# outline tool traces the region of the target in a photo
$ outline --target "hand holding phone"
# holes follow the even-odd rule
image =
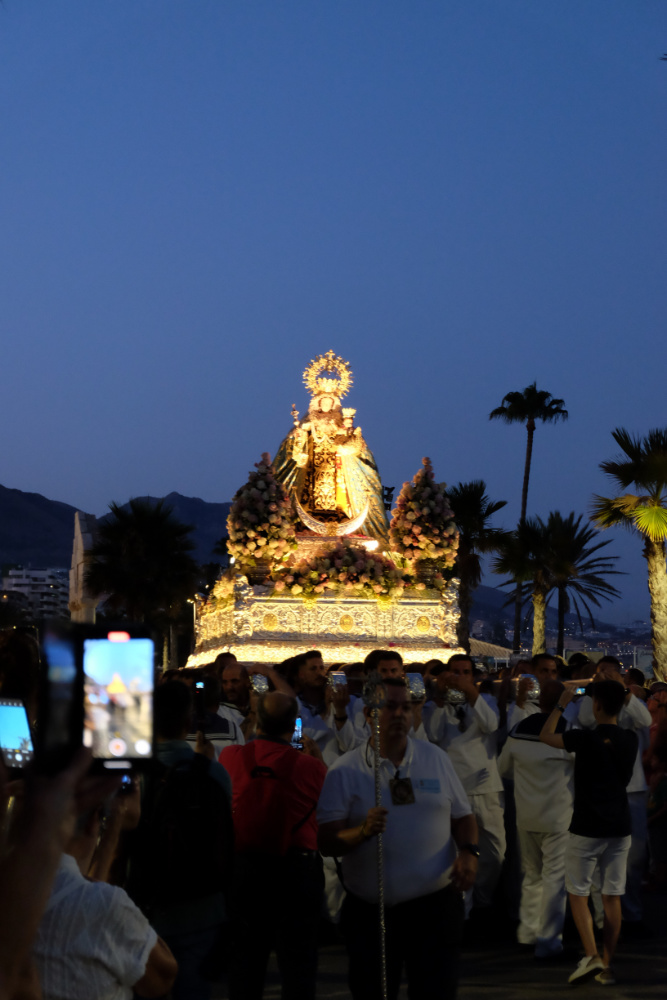
[[[34,753],[30,728],[26,710],[23,703],[20,699],[0,698],[0,749],[4,763],[11,778],[17,777],[26,766],[32,761]]]
[[[298,716],[295,722],[294,732],[291,741],[291,746],[300,751],[304,750],[302,718]]]

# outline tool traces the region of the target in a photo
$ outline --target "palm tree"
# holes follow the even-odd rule
[[[667,680],[667,569],[665,561],[665,542],[667,538],[667,428],[651,430],[645,438],[634,438],[626,429],[618,428],[611,435],[623,453],[619,458],[600,463],[601,470],[613,479],[621,492],[618,496],[607,498],[596,495],[593,499],[591,517],[594,523],[603,528],[618,525],[637,531],[643,540],[643,554],[647,562],[648,585],[651,605],[650,615],[654,673],[660,680]],[[627,492],[634,486],[636,492]]]
[[[558,602],[558,627],[557,654],[563,656],[565,615],[573,608],[577,616],[580,628],[583,633],[582,609],[588,614],[592,628],[595,624],[590,604],[600,608],[600,599],[609,600],[620,596],[619,591],[602,577],[621,573],[613,568],[617,556],[595,555],[609,544],[608,540],[594,543],[599,534],[592,528],[581,525],[582,515],[576,517],[573,511],[565,518],[558,512],[550,512],[546,526],[552,553],[551,571]]]
[[[515,390],[505,395],[500,406],[493,410],[489,415],[489,419],[500,419],[509,424],[518,422],[525,423],[527,431],[527,439],[519,527],[525,522],[526,516],[528,490],[532,457],[533,439],[537,421],[550,423],[568,419],[568,412],[564,407],[564,400],[552,396],[548,391],[537,390],[535,381],[521,392]],[[516,653],[520,650],[522,588],[518,584],[515,596],[515,613],[513,646]]]
[[[486,484],[481,479],[467,483],[459,483],[448,490],[447,495],[459,533],[459,544],[454,572],[460,578],[459,597],[460,616],[457,626],[458,644],[470,653],[469,626],[473,590],[481,583],[481,554],[497,551],[509,533],[489,525],[490,518],[506,505],[506,501],[491,502],[486,493]]]
[[[511,577],[500,586],[516,585],[517,590],[523,594],[523,584],[529,584],[533,609],[533,636],[532,655],[546,651],[546,615],[547,597],[554,584],[554,577],[551,570],[553,555],[551,545],[546,526],[540,518],[528,518],[517,526],[516,530],[509,534],[503,545],[499,556],[494,560],[493,571]],[[519,614],[521,611],[522,602],[519,606]]]
[[[190,538],[191,526],[183,524],[172,516],[172,509],[161,500],[131,499],[127,506],[110,503],[110,514],[98,524],[98,540],[90,551],[86,582],[91,592],[97,596],[105,595],[107,608],[131,621],[145,623],[162,632],[168,645],[169,625],[177,621],[183,612],[185,603],[195,592],[197,580],[197,564],[189,553],[196,547]]]

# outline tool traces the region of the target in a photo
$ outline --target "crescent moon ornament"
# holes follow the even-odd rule
[[[339,537],[353,533],[361,528],[369,512],[369,502],[367,501],[365,506],[361,513],[350,519],[340,522],[330,522],[320,521],[304,510],[296,496],[294,500],[297,513],[301,521],[311,530],[315,533],[322,536]]]

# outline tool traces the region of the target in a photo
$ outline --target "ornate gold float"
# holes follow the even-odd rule
[[[375,461],[354,421],[356,409],[341,407],[341,399],[352,386],[352,374],[348,363],[330,351],[314,359],[304,372],[304,381],[312,397],[304,420],[292,406],[293,426],[281,444],[272,468],[267,454],[258,468],[276,476],[271,487],[266,474],[258,484],[268,504],[277,489],[285,489],[283,504],[296,550],[281,560],[265,563],[270,579],[250,585],[248,573],[256,580],[260,541],[248,563],[222,575],[208,599],[197,604],[195,650],[187,665],[199,666],[212,661],[221,652],[231,650],[241,662],[276,663],[307,648],[320,648],[326,662],[358,662],[374,648],[395,648],[407,663],[448,656],[458,649],[456,635],[458,616],[458,580],[452,579],[431,590],[432,579],[425,584],[396,565],[391,553],[384,493]],[[383,579],[382,593],[371,568],[350,593],[351,582],[307,583],[299,573],[350,543],[362,552],[381,554],[389,577],[398,575],[398,584]],[[253,522],[252,540],[257,539],[260,527]],[[247,486],[245,496],[258,493]],[[275,524],[278,514],[268,520]]]

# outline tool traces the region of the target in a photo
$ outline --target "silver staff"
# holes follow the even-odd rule
[[[363,688],[362,697],[365,705],[371,709],[372,717],[374,758],[375,807],[381,807],[380,752],[380,740],[379,711],[384,705],[386,701],[386,688],[379,674],[374,672],[369,675]],[[382,994],[383,1000],[387,1000],[386,936],[384,890],[383,845],[383,833],[378,833],[377,838],[377,852],[378,900],[381,978]]]

